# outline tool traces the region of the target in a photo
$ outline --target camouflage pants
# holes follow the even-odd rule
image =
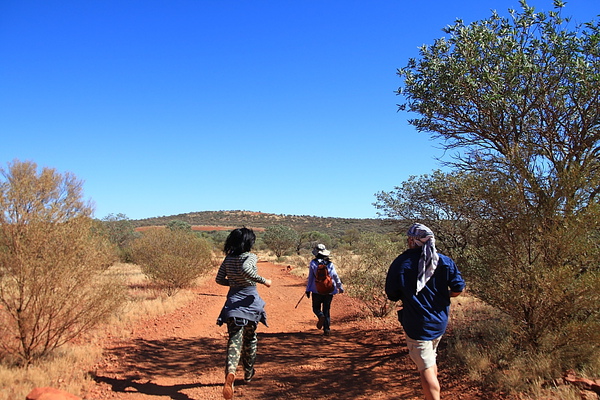
[[[256,322],[249,321],[245,326],[238,326],[233,318],[229,318],[227,323],[229,338],[227,348],[227,357],[225,374],[231,373],[235,373],[240,360],[241,359],[244,369],[245,376],[251,376],[256,358],[257,344],[257,339],[256,330],[257,326]]]

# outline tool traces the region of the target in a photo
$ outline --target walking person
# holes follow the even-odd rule
[[[311,253],[316,257],[309,263],[309,272],[305,294],[309,299],[312,293],[312,306],[313,312],[318,319],[317,325],[317,329],[323,329],[324,335],[329,336],[331,323],[330,314],[331,303],[335,294],[344,292],[344,288],[333,263],[330,259],[330,251],[322,244],[317,244]]]
[[[216,278],[218,284],[229,287],[227,299],[217,320],[218,325],[227,324],[229,338],[227,345],[227,353],[225,371],[225,383],[223,389],[223,398],[228,399],[233,399],[235,375],[240,359],[243,365],[245,382],[250,382],[255,373],[254,364],[256,359],[257,345],[257,336],[256,331],[259,321],[267,326],[265,303],[257,291],[257,282],[270,288],[272,281],[259,275],[257,267],[257,256],[250,252],[254,244],[256,237],[253,230],[245,227],[232,230],[226,240],[224,247],[225,257],[219,268]]]
[[[465,283],[457,267],[452,259],[436,251],[434,233],[424,225],[416,223],[411,226],[407,233],[408,249],[395,259],[390,266],[386,277],[385,292],[391,301],[402,300],[402,308],[397,314],[405,333],[405,337],[410,356],[419,371],[421,384],[426,400],[439,400],[441,392],[436,361],[437,347],[446,329],[450,310],[450,298],[460,295],[465,287]]]

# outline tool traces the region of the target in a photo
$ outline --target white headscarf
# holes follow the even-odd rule
[[[409,229],[407,233],[408,236],[414,238],[417,245],[422,248],[422,253],[420,258],[418,267],[417,288],[416,293],[418,294],[425,286],[428,281],[434,273],[438,263],[439,259],[435,245],[435,240],[433,232],[423,224],[415,223]]]

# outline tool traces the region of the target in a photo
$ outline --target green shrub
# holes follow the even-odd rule
[[[121,262],[131,262],[131,251],[130,244],[135,238],[139,237],[139,233],[135,231],[133,223],[125,214],[120,213],[115,215],[111,214],[102,219],[102,224],[103,232],[111,243],[116,247],[116,252]]]
[[[192,231],[192,227],[188,222],[180,220],[172,220],[167,224],[167,228],[171,230],[181,230],[189,232]]]
[[[297,244],[299,240],[299,234],[291,227],[280,225],[275,225],[267,228],[262,236],[262,239],[269,249],[273,251],[278,258],[285,254],[288,251],[294,248]]]

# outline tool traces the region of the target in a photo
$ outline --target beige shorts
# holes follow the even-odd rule
[[[416,365],[419,371],[423,371],[436,365],[437,348],[442,336],[439,337],[433,340],[415,340],[405,335],[407,345],[410,357]]]

